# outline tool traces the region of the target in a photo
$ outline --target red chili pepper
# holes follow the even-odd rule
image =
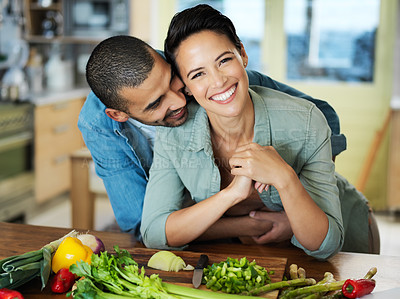
[[[4,288],[0,289],[0,299],[24,299],[21,293],[17,291],[8,289],[7,288]]]
[[[342,291],[344,296],[347,298],[358,298],[371,293],[375,287],[375,280],[371,279],[359,279],[357,280],[349,279],[347,280],[346,280],[342,287]]]
[[[72,287],[74,283],[76,278],[74,274],[69,271],[69,269],[65,268],[61,268],[57,273],[53,279],[52,282],[51,286],[51,290],[55,293],[64,293],[70,290]]]

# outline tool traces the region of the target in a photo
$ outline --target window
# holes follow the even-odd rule
[[[264,17],[265,5],[264,0],[210,0],[206,1],[186,0],[178,0],[177,12],[187,8],[195,6],[201,3],[203,4],[207,4],[218,10],[231,19],[236,28],[237,34],[244,45],[247,54],[250,59],[249,60],[248,68],[254,70],[262,71],[261,54],[261,44],[264,37]]]
[[[379,19],[380,0],[285,0],[285,18],[284,23],[287,42],[287,78],[293,80],[318,80],[364,82],[372,82],[374,72],[375,40]]]

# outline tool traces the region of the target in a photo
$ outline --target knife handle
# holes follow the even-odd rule
[[[205,268],[208,264],[208,260],[209,260],[208,256],[204,254],[202,254],[199,259],[195,268],[196,269],[201,269]]]

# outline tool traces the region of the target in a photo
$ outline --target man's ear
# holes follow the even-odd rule
[[[129,118],[129,117],[126,113],[119,110],[114,109],[110,108],[106,108],[105,111],[106,115],[112,119],[118,122],[126,122]]]

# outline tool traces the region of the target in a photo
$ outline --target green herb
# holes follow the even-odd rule
[[[72,231],[61,238],[46,245],[39,250],[31,251],[21,255],[11,256],[0,261],[0,288],[7,288],[14,289],[26,283],[39,275],[42,283],[42,289],[46,286],[51,270],[51,255],[65,238],[70,236],[72,237],[77,235],[77,231]]]

